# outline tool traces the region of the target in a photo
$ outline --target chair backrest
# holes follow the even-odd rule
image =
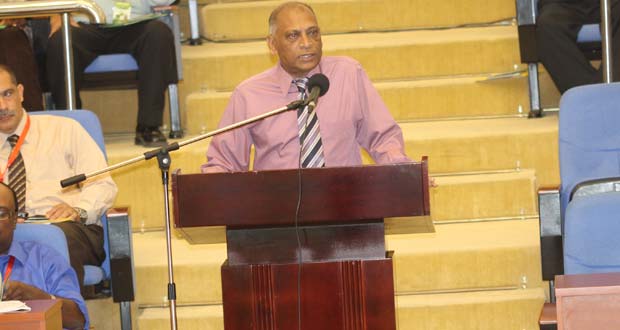
[[[560,194],[563,219],[564,253],[564,269],[566,274],[589,273],[620,271],[620,242],[617,238],[620,234],[620,220],[617,215],[620,211],[620,194],[614,181],[619,181],[620,173],[620,83],[581,86],[568,90],[561,99],[560,108],[559,138],[561,187]],[[579,193],[573,194],[578,187]]]
[[[34,241],[49,246],[66,258],[67,262],[69,262],[69,255],[68,248],[65,236],[61,229],[58,227],[45,224],[23,224],[19,223],[16,227],[14,234],[13,241]]]
[[[33,112],[29,112],[30,115],[54,115],[73,119],[82,125],[82,126],[89,134],[97,144],[103,153],[107,158],[103,133],[100,122],[96,114],[88,110],[76,110],[72,111],[66,110],[48,110],[50,111]]]
[[[559,154],[561,185],[561,209],[563,213],[573,190],[580,183],[593,180],[620,176],[620,83],[579,86],[569,90],[562,96],[560,104],[559,135]]]
[[[31,112],[30,115],[52,115],[70,118],[77,121],[90,135],[97,144],[107,158],[103,134],[100,122],[96,114],[88,110],[76,110],[72,111],[66,110],[52,110],[54,111]],[[107,219],[104,213],[101,218],[102,225],[104,230],[104,247],[106,254],[106,258],[101,267],[85,265],[84,285],[90,285],[99,283],[102,279],[110,277],[110,267],[107,222]]]

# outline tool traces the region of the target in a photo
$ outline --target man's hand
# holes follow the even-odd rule
[[[77,211],[71,206],[65,203],[60,203],[55,206],[51,209],[45,214],[49,220],[66,219],[70,219],[74,221],[80,221],[79,211]]]
[[[18,300],[25,301],[23,300],[46,299],[50,299],[50,294],[47,293],[33,286],[17,281],[8,281],[4,289],[3,300]]]

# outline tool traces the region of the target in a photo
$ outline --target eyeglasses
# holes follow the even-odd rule
[[[4,221],[8,220],[14,216],[15,212],[15,211],[5,207],[0,207],[0,221]]]

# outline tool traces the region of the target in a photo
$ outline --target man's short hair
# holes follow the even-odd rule
[[[306,8],[316,17],[314,11],[311,6],[305,3],[297,1],[290,1],[279,5],[272,11],[270,15],[268,20],[269,28],[269,35],[273,35],[276,31],[277,17],[281,11],[287,8],[292,7],[298,7],[300,6]]]
[[[0,64],[0,72],[5,72],[9,75],[11,82],[15,85],[17,85],[18,84],[17,79],[15,73],[11,68],[6,65],[2,64]]]
[[[2,182],[0,182],[0,186],[1,185],[5,187],[11,192],[13,200],[14,206],[14,210],[17,214],[18,210],[17,199],[15,191],[10,187],[6,184]],[[0,66],[0,72],[2,69],[1,64]]]

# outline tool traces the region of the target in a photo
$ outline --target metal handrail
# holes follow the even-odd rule
[[[74,110],[76,106],[75,87],[73,69],[73,56],[70,33],[71,34],[69,13],[84,13],[93,21],[100,24],[105,23],[106,16],[102,8],[94,2],[89,0],[31,0],[33,1],[0,3],[0,18],[14,18],[41,17],[60,14],[62,19],[62,26],[61,30],[63,42],[63,51],[65,70],[65,89],[67,106],[69,110]]]
[[[101,7],[89,0],[31,0],[33,1],[15,2],[10,2],[0,3],[0,18],[15,18],[36,17],[49,16],[55,14],[78,12],[84,13],[90,16],[92,22],[99,23],[105,23],[105,14]]]
[[[602,63],[603,77],[604,83],[611,83],[613,80],[613,62],[611,40],[612,42],[611,19],[612,21],[611,12],[611,8],[608,0],[600,0],[601,22],[601,27],[602,49]]]

